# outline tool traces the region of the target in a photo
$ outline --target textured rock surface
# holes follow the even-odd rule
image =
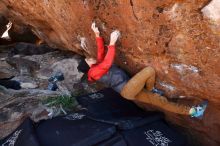
[[[4,52],[0,52],[0,113],[0,139],[6,136],[10,133],[28,116],[36,122],[43,119],[47,119],[60,114],[68,112],[72,112],[81,107],[77,105],[77,103],[74,97],[80,95],[89,93],[94,92],[103,88],[103,86],[95,83],[89,84],[85,81],[80,81],[82,74],[78,72],[76,68],[78,65],[80,56],[72,52],[68,51],[59,51],[61,50],[54,51],[54,49],[48,47],[44,49],[39,49],[39,46],[31,44],[32,47],[28,47],[29,50],[25,49],[27,44],[23,45],[20,44],[7,46],[0,46],[0,50],[2,47]],[[56,83],[58,87],[58,91],[52,91],[48,90],[48,79],[57,72],[62,72],[64,76],[64,80]],[[19,82],[22,88],[23,89],[18,90],[8,89],[4,87],[6,81],[10,81],[7,79],[10,78]],[[64,98],[68,98],[69,105],[67,110],[67,105],[60,106],[60,100],[64,102]],[[15,48],[15,46],[18,50],[15,56],[7,57],[13,49],[9,48]],[[46,49],[47,51],[52,50],[51,52],[42,51]],[[15,84],[12,85],[16,86]]]
[[[171,98],[186,98],[185,104],[189,104],[199,99],[208,99],[210,102],[207,111],[203,120],[194,120],[187,117],[167,113],[167,118],[172,122],[187,128],[203,145],[220,145],[220,140],[218,135],[220,134],[220,72],[220,45],[219,41],[220,37],[218,22],[213,23],[209,21],[208,15],[200,11],[210,2],[207,0],[197,0],[193,1],[189,0],[184,1],[180,0],[110,0],[80,0],[76,1],[58,0],[1,0],[0,5],[1,13],[14,23],[28,26],[43,40],[52,46],[71,50],[78,53],[86,55],[95,55],[96,49],[94,36],[90,29],[91,22],[95,20],[98,24],[107,43],[108,43],[110,32],[114,29],[118,29],[122,32],[122,36],[117,46],[117,54],[116,61],[119,65],[132,74],[138,72],[142,67],[150,65],[156,69],[157,73],[157,87],[166,91],[167,96]],[[81,47],[82,42],[86,45],[86,47]]]

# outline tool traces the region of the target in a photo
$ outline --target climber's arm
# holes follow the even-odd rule
[[[88,73],[88,80],[91,81],[98,80],[105,74],[106,74],[112,65],[114,60],[115,54],[115,47],[114,45],[110,45],[109,47],[108,45],[108,50],[106,55],[101,63],[99,63],[96,65],[91,67]]]
[[[105,56],[104,55],[104,45],[103,38],[101,37],[96,37],[97,49],[97,63],[101,63],[103,60]]]
[[[104,44],[103,39],[104,38],[100,37],[100,33],[98,27],[97,28],[95,22],[93,22],[91,26],[91,28],[93,31],[96,37],[97,49],[97,63],[99,63],[103,61],[104,57]]]

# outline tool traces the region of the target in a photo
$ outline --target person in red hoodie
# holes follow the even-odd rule
[[[143,69],[130,79],[128,75],[120,68],[114,64],[113,65],[115,54],[115,45],[121,33],[117,30],[112,32],[110,38],[110,42],[107,47],[108,49],[106,55],[105,55],[103,38],[100,35],[98,28],[94,22],[91,27],[94,32],[96,37],[97,47],[97,59],[91,58],[86,58],[81,61],[78,66],[78,70],[88,75],[88,80],[91,82],[98,81],[103,83],[109,87],[113,88],[116,92],[120,93],[123,97],[129,100],[137,101],[153,105],[165,110],[175,113],[185,115],[189,115],[193,117],[201,118],[202,117],[207,106],[207,101],[205,101],[201,104],[197,106],[189,107],[191,106],[180,105],[174,102],[168,101],[166,97],[163,96],[157,92],[158,90],[154,88],[155,80],[155,70],[151,67],[147,67]]]

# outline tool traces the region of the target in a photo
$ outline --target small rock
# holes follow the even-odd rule
[[[36,82],[34,78],[27,76],[19,76],[15,77],[12,79],[19,82],[21,87],[24,89],[33,89],[38,87],[38,83]]]
[[[34,89],[38,87],[39,86],[33,83],[22,83],[20,84],[21,88],[28,89]]]

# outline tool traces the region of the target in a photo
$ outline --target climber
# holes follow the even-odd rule
[[[130,79],[126,73],[121,69],[114,64],[113,63],[115,55],[115,45],[121,33],[117,30],[112,32],[110,36],[110,42],[108,46],[108,51],[104,57],[104,46],[103,39],[100,35],[99,29],[94,22],[91,27],[94,32],[96,37],[97,47],[97,59],[91,58],[86,58],[82,60],[77,67],[80,72],[86,73],[90,82],[99,81],[112,88],[119,93],[125,98],[129,100],[137,101],[153,105],[165,110],[175,113],[183,115],[190,115],[191,117],[202,118],[203,115],[208,103],[205,100],[201,105],[191,107],[189,106],[180,105],[176,103],[168,101],[167,98],[156,93],[153,93],[155,80],[155,70],[151,67],[147,67],[143,69]],[[143,87],[146,86],[146,88]]]

